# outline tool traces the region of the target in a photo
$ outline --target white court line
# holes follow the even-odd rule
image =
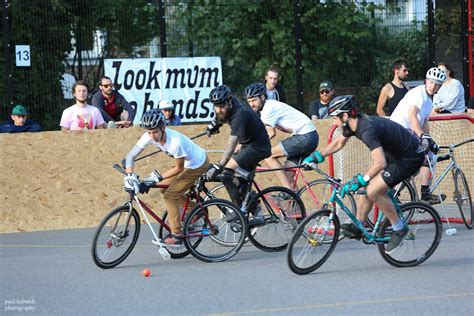
[[[222,316],[252,314],[263,313],[292,312],[299,311],[303,310],[338,307],[360,305],[381,304],[397,302],[420,301],[439,299],[451,298],[458,297],[465,297],[474,296],[474,292],[469,292],[465,293],[460,293],[428,296],[408,297],[393,298],[376,300],[358,301],[353,301],[328,304],[318,304],[314,305],[298,306],[282,308],[264,309],[254,310],[235,312],[228,312],[209,314],[208,315],[216,316],[218,315]]]

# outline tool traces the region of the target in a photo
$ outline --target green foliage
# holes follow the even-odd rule
[[[95,35],[100,34],[105,45],[99,59],[82,65],[81,74],[94,86],[102,72],[102,58],[139,57],[149,57],[148,47],[152,40],[160,37],[158,0],[41,0],[31,4],[33,0],[15,0],[10,7],[13,24],[12,44],[31,44],[32,68],[13,68],[14,93],[15,101],[24,103],[36,113],[34,119],[41,121],[45,129],[57,129],[61,111],[72,102],[61,98],[60,79],[66,68],[79,79],[77,45],[83,50],[90,50],[97,39]],[[392,5],[382,6],[367,2],[340,3],[327,0],[324,4],[319,1],[300,1],[301,42],[302,46],[305,93],[316,90],[322,80],[331,79],[340,93],[355,93],[367,112],[373,112],[377,95],[383,84],[392,78],[390,67],[395,58],[405,58],[410,62],[411,79],[420,79],[427,67],[427,32],[425,24],[415,24],[400,30],[385,26],[382,16],[400,13],[400,9]],[[290,104],[295,97],[296,84],[295,33],[294,0],[253,0],[185,0],[179,1],[164,1],[168,56],[218,56],[222,58],[224,82],[230,85],[234,91],[239,92],[250,82],[263,80],[264,70],[275,62],[279,65],[283,83],[289,95]],[[438,12],[437,16],[448,33],[456,31],[453,21],[456,17]],[[66,65],[66,55],[76,49],[75,66]],[[312,101],[307,96],[305,103]]]

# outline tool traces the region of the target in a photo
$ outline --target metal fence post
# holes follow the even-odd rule
[[[469,78],[470,80],[469,72],[470,74],[469,67],[469,63],[470,59],[469,52],[469,29],[468,25],[469,21],[468,4],[468,0],[462,0],[460,9],[462,17],[462,36],[461,40],[462,44],[463,60],[463,81],[465,88],[465,98],[466,104],[469,99],[470,95],[470,85]]]
[[[435,66],[436,64],[435,47],[435,26],[434,11],[433,0],[428,0],[427,3],[428,25],[428,55],[431,66]]]
[[[294,21],[295,43],[295,50],[296,72],[296,88],[297,94],[296,98],[297,102],[297,107],[300,111],[304,112],[304,92],[303,81],[302,50],[302,33],[300,17],[301,17],[301,6],[300,1],[294,0]]]
[[[3,36],[5,68],[4,71],[5,75],[4,80],[4,85],[6,92],[4,99],[1,106],[9,106],[13,104],[12,95],[13,95],[12,90],[12,71],[11,66],[12,62],[11,57],[11,53],[12,49],[10,39],[10,24],[9,7],[10,5],[9,0],[3,0],[3,28],[4,36]]]
[[[158,0],[159,8],[159,17],[160,37],[160,43],[161,57],[167,57],[166,29],[165,16],[164,4],[162,0]]]

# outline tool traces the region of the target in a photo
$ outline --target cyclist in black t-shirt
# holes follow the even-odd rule
[[[249,172],[254,170],[258,163],[271,155],[271,145],[265,127],[259,117],[254,113],[250,107],[241,105],[236,98],[232,98],[232,93],[229,87],[224,84],[213,89],[210,93],[209,100],[214,104],[214,108],[218,124],[229,123],[231,130],[228,145],[221,159],[216,163],[210,165],[206,174],[206,178],[210,181],[214,181],[219,173],[223,173],[220,177],[234,203],[240,206],[242,202],[241,193],[246,192],[234,177],[234,173],[237,172],[245,177]]]
[[[320,152],[317,151],[304,160],[308,163],[324,161],[324,157],[336,152],[343,148],[351,136],[355,136],[363,142],[371,151],[372,163],[363,176],[359,174],[349,184],[344,186],[342,190],[353,192],[364,186],[368,193],[360,198],[357,207],[357,218],[363,222],[375,202],[391,222],[393,230],[391,239],[386,248],[386,253],[391,253],[398,249],[408,232],[408,228],[399,217],[391,200],[387,194],[387,189],[394,186],[417,172],[423,164],[424,158],[424,152],[418,140],[399,124],[381,117],[369,116],[357,113],[357,105],[352,95],[336,97],[329,105],[329,114],[343,131],[342,136],[337,138]],[[354,223],[341,225],[344,236],[360,239],[363,234]]]

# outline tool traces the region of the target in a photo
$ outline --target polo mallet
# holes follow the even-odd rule
[[[135,161],[138,161],[148,157],[156,154],[162,152],[162,150],[160,149],[157,150],[151,153],[145,155],[141,157],[136,158]],[[205,135],[207,135],[207,131],[202,132],[190,138],[192,140],[196,139],[197,138],[201,137]]]
[[[449,236],[455,235],[457,233],[457,229],[451,226],[445,207],[444,201],[442,199],[441,193],[438,185],[435,181],[435,184],[438,196],[440,200],[443,211],[448,227],[445,232],[446,235]],[[433,178],[435,174],[435,165],[438,160],[438,156],[434,154],[433,153],[432,160],[428,155],[428,162],[431,174],[432,174]]]

